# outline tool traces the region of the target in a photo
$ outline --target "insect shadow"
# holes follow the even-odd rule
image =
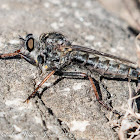
[[[54,86],[60,82],[61,81],[65,79],[69,79],[82,80],[90,80],[88,78],[74,77],[67,77],[62,75],[61,71],[59,71],[54,74],[55,75],[59,76],[59,78],[55,81],[53,82],[55,83],[53,83],[49,86],[44,87],[42,91],[39,93],[38,90],[36,95],[40,98],[39,99],[43,100],[42,99],[42,97],[45,91],[50,88]],[[92,77],[93,80],[98,92],[100,99],[101,100],[102,100],[102,96],[99,82],[95,79]],[[107,98],[110,99],[111,98],[111,94],[110,93],[107,89],[108,88],[104,88],[106,87],[101,83],[104,89],[106,90],[107,94]],[[113,107],[112,104],[111,100],[109,103],[109,104],[112,108]],[[35,97],[34,95],[33,97]]]
[[[127,77],[126,79],[116,78],[110,78],[108,77],[100,76],[100,81],[102,81],[104,79],[111,80],[109,81],[113,80],[114,82],[114,80],[117,81],[128,81]],[[135,100],[138,111],[139,114],[140,110],[140,97],[137,97],[139,98],[135,98],[137,99]],[[133,91],[133,95],[136,96],[136,95],[140,95],[140,88],[136,93],[134,89]],[[138,86],[138,82],[140,81],[134,80],[132,78],[131,82],[134,82],[136,84],[136,88]],[[105,89],[107,88],[103,85],[105,84],[102,84]],[[109,93],[107,90],[106,91]]]

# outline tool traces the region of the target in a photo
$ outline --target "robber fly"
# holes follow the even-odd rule
[[[22,49],[18,50],[13,53],[6,54],[2,54],[0,55],[0,59],[5,59],[13,57],[19,57],[24,59],[33,65],[37,66],[38,67],[43,71],[51,71],[37,87],[34,91],[25,101],[25,102],[29,102],[30,98],[34,97],[39,88],[54,74],[60,74],[60,72],[62,76],[70,77],[68,76],[75,77],[85,78],[89,79],[89,80],[92,85],[96,98],[100,104],[101,104],[109,110],[111,110],[111,108],[106,105],[100,98],[97,90],[93,80],[90,75],[80,72],[69,72],[63,71],[65,67],[71,64],[76,62],[76,63],[81,65],[92,72],[96,72],[100,74],[102,76],[112,78],[120,78],[124,79],[126,78],[134,80],[138,80],[140,75],[138,70],[134,67],[131,65],[135,63],[128,60],[124,59],[105,53],[101,52],[88,48],[76,45],[72,45],[72,44],[65,36],[60,33],[55,32],[51,32],[49,33],[44,33],[40,35],[39,39],[34,38],[33,34],[28,34],[25,39],[21,37],[19,38],[22,42],[23,46]]]

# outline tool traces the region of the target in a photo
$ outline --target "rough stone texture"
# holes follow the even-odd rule
[[[117,114],[110,118],[111,112],[107,111],[97,102],[90,84],[88,80],[64,79],[53,85],[49,84],[55,82],[59,77],[53,75],[44,86],[51,85],[48,89],[44,91],[41,100],[36,97],[30,100],[29,104],[23,103],[23,102],[33,91],[35,87],[44,77],[39,75],[38,69],[23,60],[0,60],[0,107],[0,139],[4,140],[15,139],[13,140],[34,139],[50,139],[54,140],[56,139],[65,140],[69,139],[86,140],[94,139],[95,140],[109,140],[118,139],[117,133],[117,129],[113,128],[113,123],[110,121],[117,120]],[[44,32],[55,31],[59,31],[65,35],[75,44],[77,44],[119,56],[136,62],[136,55],[133,36],[127,29],[126,23],[119,19],[118,19],[105,11],[96,0],[49,0],[48,1],[42,0],[16,0],[12,1],[8,0],[4,1],[0,0],[0,53],[4,53],[13,52],[20,48],[18,37],[18,35],[25,36],[26,33],[32,33],[37,36]],[[127,102],[128,96],[128,81],[120,81],[103,79],[100,85],[103,96],[103,100],[108,104],[111,104],[116,110],[121,111],[120,107]],[[83,69],[81,70],[77,67],[71,67],[70,71],[87,71]],[[134,88],[136,83],[131,83]],[[108,97],[109,93],[112,97]]]

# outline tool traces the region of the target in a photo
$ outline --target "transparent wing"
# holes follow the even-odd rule
[[[73,50],[85,52],[94,54],[106,57],[113,59],[118,60],[122,62],[133,64],[137,64],[136,63],[126,59],[120,58],[116,56],[101,52],[100,52],[96,50],[81,46],[75,45],[73,45],[71,46]]]

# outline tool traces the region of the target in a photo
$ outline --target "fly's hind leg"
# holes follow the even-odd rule
[[[73,77],[77,78],[75,77],[82,78],[87,78],[90,82],[92,86],[94,92],[97,100],[101,105],[107,109],[107,110],[112,111],[112,108],[108,107],[102,100],[99,95],[98,91],[97,90],[97,85],[96,87],[95,83],[91,77],[91,76],[88,75],[88,74],[80,72],[56,72],[56,74],[61,76],[64,77],[70,77],[75,78]]]

